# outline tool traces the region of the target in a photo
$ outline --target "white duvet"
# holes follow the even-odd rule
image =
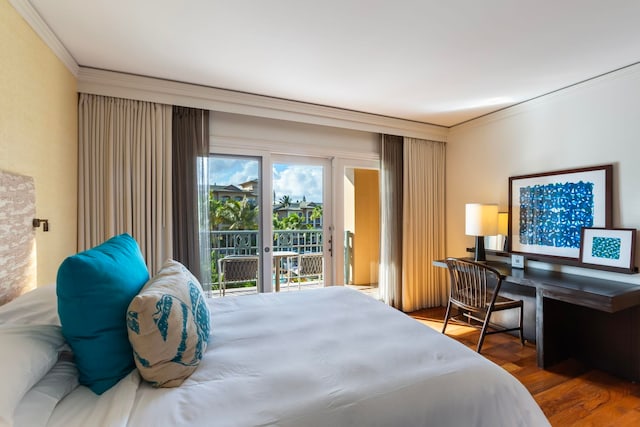
[[[526,389],[506,371],[460,344],[369,297],[342,287],[285,293],[211,299],[212,332],[206,354],[197,371],[178,388],[155,389],[143,382],[135,371],[100,397],[79,386],[59,403],[49,420],[49,426],[268,426],[543,426],[549,423]]]

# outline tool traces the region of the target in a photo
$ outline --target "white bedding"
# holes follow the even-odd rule
[[[136,370],[101,396],[94,395],[87,387],[79,386],[59,403],[49,420],[50,426],[234,426],[457,426],[539,426],[550,425],[526,389],[506,371],[455,341],[360,293],[340,287],[283,294],[267,294],[210,300],[212,316],[212,333],[206,353],[198,369],[179,388],[155,389],[141,381]]]

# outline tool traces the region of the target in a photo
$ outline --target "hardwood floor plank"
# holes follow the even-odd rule
[[[622,426],[636,426],[640,425],[640,403],[637,396],[626,396],[610,403],[592,412],[587,416],[580,420],[575,422],[572,426],[580,427],[593,426],[604,427],[609,426],[613,427]]]

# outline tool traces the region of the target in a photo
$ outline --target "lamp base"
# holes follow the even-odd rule
[[[479,262],[486,261],[486,255],[484,241],[484,236],[476,236],[475,248],[474,261]]]

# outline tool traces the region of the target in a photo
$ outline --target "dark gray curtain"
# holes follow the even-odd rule
[[[205,110],[174,106],[173,111],[172,125],[173,209],[173,250],[174,258],[183,264],[200,280],[205,290],[210,290],[210,254],[208,220],[208,174],[207,161],[209,153],[209,111]]]
[[[403,210],[403,138],[399,136],[382,135],[380,187],[381,193],[381,242],[379,286],[380,296],[387,304],[399,309],[402,309],[402,232]]]

